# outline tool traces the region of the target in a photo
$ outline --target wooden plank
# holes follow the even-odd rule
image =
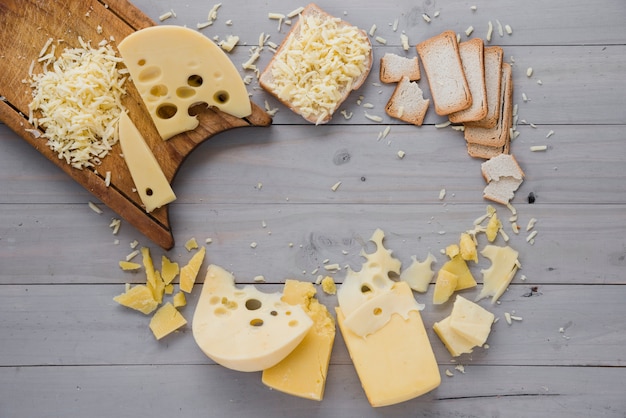
[[[66,367],[6,367],[0,369],[0,410],[6,416],[46,416],[62,411],[64,415],[131,418],[138,416],[164,416],[197,417],[200,412],[214,416],[258,416],[261,410],[263,415],[280,418],[313,413],[320,416],[332,416],[339,411],[343,416],[378,417],[382,412],[387,417],[478,416],[493,416],[501,413],[509,417],[544,416],[548,410],[551,417],[594,416],[622,418],[626,405],[620,384],[626,376],[624,368],[550,367],[470,367],[464,375],[457,372],[453,378],[444,378],[441,386],[423,397],[382,409],[371,409],[357,383],[352,366],[344,366],[330,375],[324,400],[320,403],[293,397],[271,391],[262,385],[258,373],[233,373],[219,367],[202,365],[129,367],[116,365],[109,367],[76,366]],[[37,402],[23,402],[24,392],[37,394]],[[490,379],[489,375],[498,375],[501,379]]]
[[[272,205],[180,205],[173,212],[179,231],[180,245],[170,252],[159,251],[125,223],[117,236],[112,235],[109,223],[114,214],[107,211],[102,215],[95,214],[85,205],[37,205],[32,210],[20,205],[2,205],[3,223],[0,227],[3,267],[0,272],[0,284],[85,283],[116,283],[142,279],[119,271],[117,263],[133,250],[128,245],[135,239],[152,248],[159,261],[162,253],[182,262],[190,258],[182,243],[195,236],[201,245],[209,237],[213,242],[207,245],[211,262],[225,266],[244,281],[263,274],[271,282],[278,282],[294,275],[303,275],[313,281],[317,278],[313,271],[323,269],[323,260],[328,259],[343,266],[350,263],[356,269],[362,262],[359,253],[377,227],[385,231],[387,245],[406,266],[414,255],[423,260],[430,251],[441,259],[440,250],[457,241],[460,233],[473,227],[473,221],[485,213],[485,205],[362,205],[292,204],[287,203]],[[626,234],[623,205],[535,205],[518,208],[520,235],[514,234],[508,225],[508,210],[499,208],[512,247],[519,251],[524,274],[529,283],[624,284],[625,250],[622,237]],[[538,221],[535,227],[538,233],[533,246],[527,243],[526,225],[533,216]],[[75,248],[81,246],[81,257],[70,251],[52,251],[52,247]],[[482,263],[474,268],[479,279]],[[500,237],[496,244],[505,245]],[[481,238],[480,246],[487,242]]]
[[[392,126],[388,138],[376,140],[385,126],[361,126],[284,126],[273,130],[243,129],[224,132],[197,148],[187,160],[172,184],[178,198],[172,207],[184,203],[219,204],[223,203],[268,204],[279,202],[314,203],[439,204],[439,190],[447,188],[446,203],[481,203],[485,183],[480,173],[481,160],[468,157],[461,132],[431,127]],[[545,125],[535,129],[528,126],[519,127],[521,134],[513,143],[512,150],[526,172],[526,178],[514,201],[521,205],[531,191],[537,196],[537,203],[565,204],[626,203],[626,174],[623,169],[623,157],[626,153],[626,143],[622,140],[623,128],[619,125],[601,125],[575,126]],[[84,203],[91,198],[4,127],[0,125],[0,163],[5,169],[0,172],[0,203]],[[549,145],[547,152],[530,152],[532,145]],[[341,184],[335,193],[330,189],[339,180]],[[401,160],[396,155],[402,149],[407,155]],[[555,134],[546,138],[551,129]]]
[[[200,291],[199,286],[188,298],[188,305],[181,310],[189,323],[183,329],[157,342],[148,327],[150,317],[119,305],[111,299],[124,291],[124,284],[113,285],[2,285],[0,312],[5,320],[0,325],[0,366],[74,365],[213,364],[197,347],[191,334],[191,322]],[[479,303],[499,318],[488,339],[489,349],[476,348],[472,354],[459,357],[455,363],[465,365],[570,366],[624,367],[624,361],[621,355],[626,339],[626,324],[620,320],[626,313],[623,301],[626,296],[626,288],[622,285],[552,285],[548,283],[537,283],[533,292],[531,286],[517,281],[501,299],[501,304],[493,305],[486,300]],[[431,303],[433,290],[433,285],[425,295],[416,294],[418,301],[426,305],[422,315],[438,364],[454,368],[453,359],[432,330],[433,324],[450,314],[452,303],[436,306]],[[343,340],[338,332],[331,360],[331,372],[335,365],[352,365]],[[332,310],[337,304],[336,297],[325,294],[319,289],[319,300]],[[281,291],[281,285],[255,284],[264,292]],[[505,311],[523,319],[509,325],[504,318]],[[461,293],[469,299],[475,299],[476,290]],[[294,273],[291,278],[303,279]]]

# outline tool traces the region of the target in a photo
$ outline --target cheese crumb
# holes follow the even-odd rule
[[[192,237],[185,243],[185,247],[187,250],[188,251],[198,248],[198,244],[195,238],[193,237]]]
[[[90,201],[89,200],[88,205],[94,212],[98,214],[102,214],[103,212],[96,204]]]
[[[341,184],[341,181],[338,181],[338,182],[334,184],[331,188],[332,191],[334,192],[338,189]]]

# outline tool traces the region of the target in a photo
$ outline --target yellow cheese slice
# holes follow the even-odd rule
[[[263,293],[250,284],[239,289],[235,287],[234,276],[219,266],[209,265],[206,276],[193,318],[192,330],[196,343],[205,354],[219,364],[231,369],[248,372],[265,370],[277,364],[296,348],[304,338],[314,323],[300,306],[288,304],[282,301],[280,293]]]
[[[164,255],[162,255],[161,266],[161,274],[162,278],[166,285],[171,283],[180,272],[179,264],[170,260]]]
[[[192,29],[173,25],[164,25],[145,28],[130,35],[119,43],[118,48],[126,66],[161,136],[165,140],[179,133],[196,128],[199,123],[196,117],[189,114],[189,109],[201,102],[239,118],[249,116],[252,111],[249,97],[244,83],[233,63],[221,48],[202,34]]]
[[[486,341],[490,333],[493,322],[495,318],[494,314],[488,311],[479,305],[466,299],[461,296],[457,295],[450,316],[450,326],[453,331],[467,340],[475,346],[482,346]]]
[[[192,291],[194,285],[201,266],[205,256],[206,251],[206,247],[201,247],[191,259],[180,271],[180,285],[179,283],[180,290],[189,293]]]
[[[338,324],[367,398],[372,406],[379,407],[403,402],[429,392],[439,386],[441,379],[436,360],[419,312],[415,310],[411,311],[407,320],[396,313],[386,325],[366,338],[357,335],[344,325],[345,317],[341,307],[337,307],[336,311]],[[414,298],[410,288],[405,282],[398,282],[399,298]]]
[[[181,292],[178,292],[177,294],[173,296],[173,304],[175,308],[186,306],[187,303],[185,293]]]
[[[157,310],[151,319],[149,326],[157,340],[159,340],[183,326],[188,322],[185,319],[171,303],[167,302]]]
[[[404,289],[404,285],[399,286],[396,282],[388,292],[382,293],[364,303],[349,315],[345,316],[344,325],[354,333],[364,338],[376,332],[387,324],[391,319],[394,314],[399,314],[403,319],[408,319],[411,311],[424,309],[424,305],[417,303],[414,297],[403,297]]]
[[[508,246],[503,247],[492,245],[487,245],[480,253],[489,259],[492,264],[487,270],[481,270],[483,277],[483,286],[479,295],[477,296],[476,301],[480,300],[486,297],[492,296],[492,303],[495,303],[506,290],[518,269],[517,265],[518,253],[517,251]]]
[[[465,353],[472,353],[473,349],[475,346],[474,344],[455,332],[450,326],[450,315],[442,320],[433,324],[433,329],[453,357],[457,357]]]
[[[120,115],[118,126],[119,134],[119,140],[123,155],[138,193],[146,211],[150,212],[171,202],[177,199],[157,160],[136,127],[125,112]]]
[[[124,293],[113,298],[115,301],[124,306],[141,312],[147,315],[154,311],[158,306],[158,302],[154,299],[152,291],[145,285],[137,285],[130,288]]]
[[[286,280],[281,301],[294,305],[300,305],[313,321],[313,325],[299,345],[286,357],[276,365],[262,372],[262,382],[273,389],[304,398],[321,401],[323,398],[325,385],[335,334],[335,323],[327,308],[315,298],[316,290],[312,283],[293,280]]]
[[[141,266],[140,264],[132,262],[126,261],[119,261],[119,265],[121,269],[125,271],[138,270]]]

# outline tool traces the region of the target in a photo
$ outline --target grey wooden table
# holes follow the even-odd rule
[[[115,214],[102,205],[103,214],[97,215],[86,203],[94,198],[2,124],[0,129],[0,417],[70,417],[327,416],[626,417],[626,238],[626,3],[620,0],[586,1],[352,1],[336,2],[320,0],[320,7],[368,31],[375,24],[386,45],[373,40],[376,61],[386,52],[402,53],[400,33],[407,33],[411,47],[406,55],[415,56],[415,44],[448,28],[462,34],[473,25],[472,37],[486,37],[489,20],[494,26],[491,44],[502,46],[513,69],[520,135],[511,148],[528,176],[513,200],[523,230],[518,234],[511,232],[508,208],[496,205],[510,238],[509,244],[519,251],[522,268],[498,305],[481,302],[499,317],[486,348],[453,360],[432,330],[432,324],[447,315],[451,305],[432,306],[432,289],[416,298],[427,305],[422,314],[443,376],[440,387],[418,399],[378,410],[368,405],[340,334],[335,342],[324,401],[316,402],[293,397],[265,388],[258,373],[238,373],[214,364],[195,346],[190,326],[157,342],[148,328],[149,318],[119,306],[111,299],[124,290],[124,282],[142,283],[144,274],[121,272],[116,263],[130,253],[133,240],[151,248],[155,260],[164,254],[183,264],[191,257],[183,245],[191,236],[207,247],[207,261],[231,270],[242,285],[263,274],[262,291],[278,291],[286,278],[314,281],[326,261],[359,267],[361,250],[376,227],[386,231],[386,245],[408,267],[412,255],[422,260],[431,251],[442,265],[441,249],[457,240],[486,209],[479,160],[468,157],[461,132],[434,126],[444,120],[430,108],[423,127],[408,126],[385,116],[383,108],[394,87],[378,83],[378,62],[365,85],[343,105],[353,118],[336,115],[328,126],[311,126],[263,92],[254,80],[248,87],[254,103],[279,109],[270,128],[245,128],[222,133],[195,150],[172,184],[179,198],[169,209],[177,246],[166,254],[125,222],[116,236],[108,226]],[[301,5],[284,0],[257,2],[224,0],[214,24],[201,31],[210,38],[237,34],[242,39],[230,56],[239,67],[262,32],[279,45],[289,27],[267,17],[269,12],[287,13]],[[177,15],[161,23],[193,26],[204,21],[213,4],[205,1],[134,0],[135,4],[158,23],[159,16],[172,9]],[[198,286],[181,312],[190,320],[200,291]],[[536,217],[534,244],[527,242],[526,222]],[[257,64],[264,69],[272,54],[265,48]],[[497,22],[512,27],[513,34],[498,35]],[[320,299],[331,308],[338,302],[320,290]],[[505,312],[524,318],[507,325]],[[487,261],[471,267],[478,279]],[[367,119],[365,113],[382,116],[381,124]],[[545,152],[531,152],[533,145],[548,145]],[[526,201],[530,191],[537,197],[533,205]],[[346,271],[332,274],[339,284]],[[387,126],[391,128],[384,139],[378,137]],[[419,85],[430,95],[424,79]]]

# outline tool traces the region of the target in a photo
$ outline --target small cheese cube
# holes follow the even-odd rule
[[[495,318],[494,314],[488,311],[477,304],[466,299],[461,296],[457,296],[450,316],[450,326],[454,332],[471,342],[475,346],[482,346],[486,341],[490,333],[491,327]]]
[[[474,344],[452,330],[450,326],[450,315],[442,320],[433,324],[433,329],[453,357],[457,357],[465,353],[472,353]]]

